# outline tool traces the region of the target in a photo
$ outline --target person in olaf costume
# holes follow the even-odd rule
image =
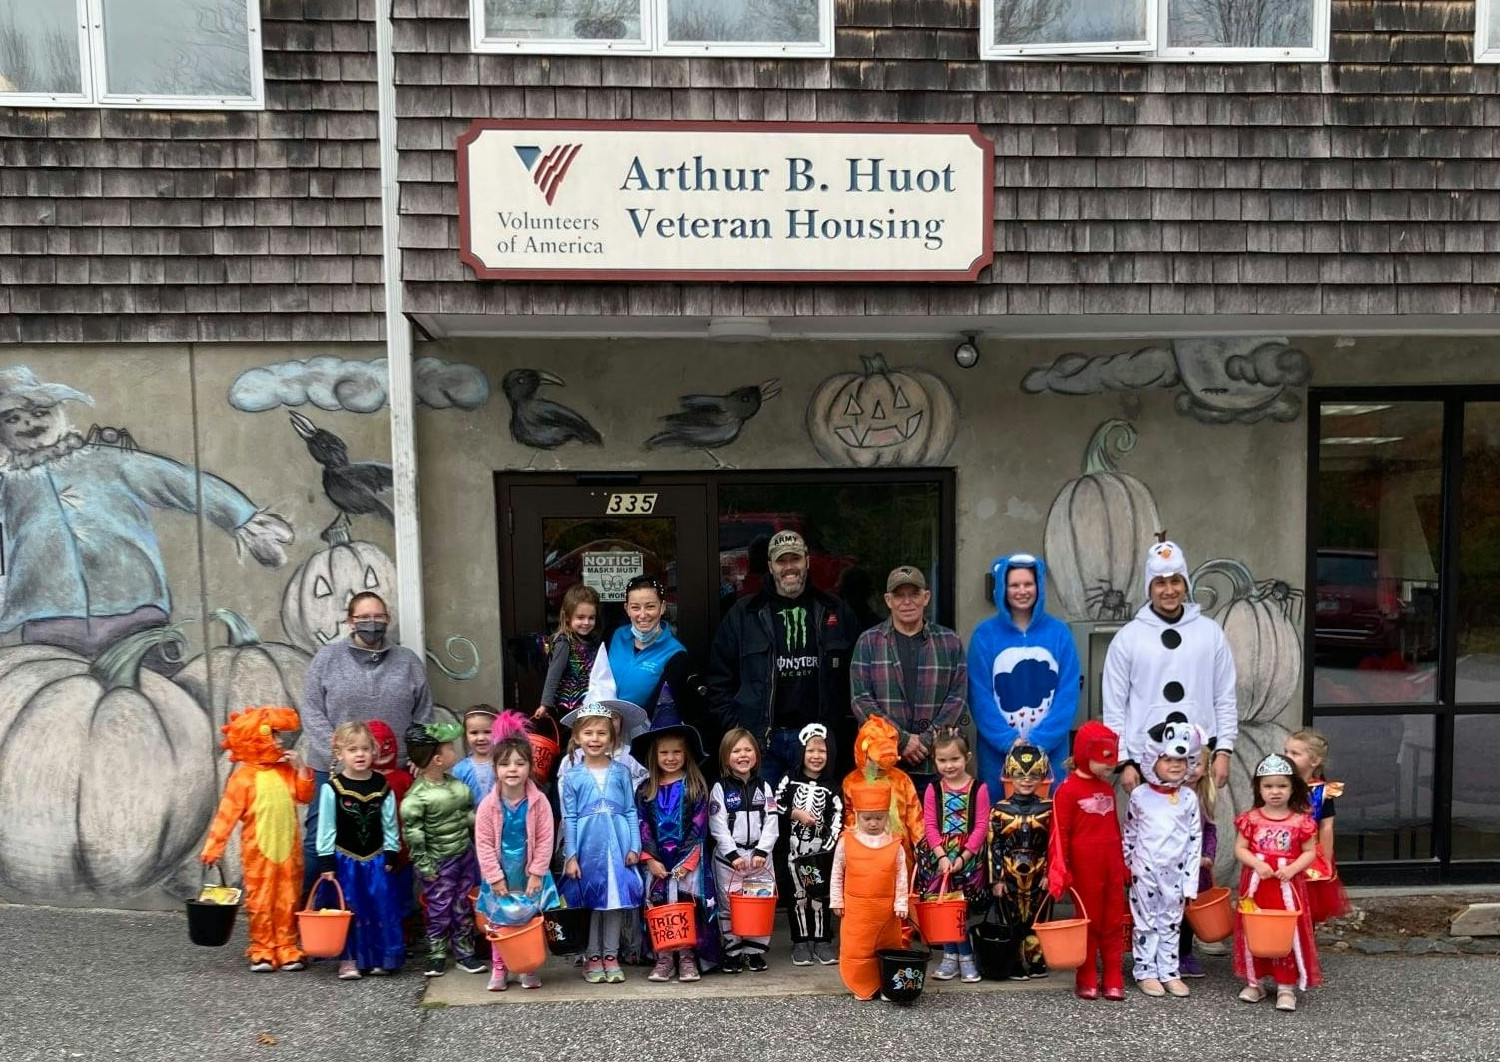
[[[1178,544],[1163,540],[1149,547],[1144,575],[1148,600],[1112,640],[1106,658],[1102,684],[1103,722],[1120,736],[1119,782],[1128,792],[1139,785],[1147,730],[1173,711],[1179,711],[1208,735],[1213,754],[1210,770],[1217,789],[1227,786],[1230,758],[1238,734],[1235,667],[1224,631],[1194,604],[1186,559]]]

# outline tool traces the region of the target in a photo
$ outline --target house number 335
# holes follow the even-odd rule
[[[605,513],[613,515],[649,515],[654,509],[658,495],[654,493],[613,493],[608,496]]]

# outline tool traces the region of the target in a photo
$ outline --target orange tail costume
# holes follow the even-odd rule
[[[303,864],[297,806],[313,799],[313,774],[304,768],[300,773],[280,760],[285,751],[275,742],[274,733],[300,730],[300,719],[293,708],[262,707],[234,713],[222,729],[226,736],[222,745],[240,765],[228,779],[200,859],[207,865],[219,860],[236,825],[241,825],[241,847],[250,942],[247,953],[252,963],[267,962],[277,966],[304,961],[295,926],[295,913],[300,905]]]

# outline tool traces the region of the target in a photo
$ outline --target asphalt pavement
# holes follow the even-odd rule
[[[95,1060],[398,1062],[689,1060],[696,1062],[821,1062],[825,1060],[1045,1059],[1049,1062],[1098,1062],[1102,1058],[1165,1062],[1207,1059],[1366,1062],[1374,1058],[1441,1062],[1500,1061],[1500,956],[1324,956],[1326,985],[1307,996],[1295,1015],[1237,1002],[1226,958],[1206,958],[1210,976],[1193,984],[1190,1000],[1150,1000],[1131,990],[1126,1004],[1074,1000],[1067,975],[1053,974],[1040,990],[975,992],[956,985],[935,986],[912,1008],[826,995],[786,996],[770,990],[731,998],[679,998],[674,985],[660,985],[658,997],[610,998],[608,986],[599,986],[596,1000],[546,1001],[545,990],[496,1006],[424,1006],[425,980],[414,973],[340,984],[330,963],[299,973],[252,974],[239,954],[243,936],[222,950],[193,947],[182,915],[0,906],[0,1062]],[[753,974],[723,979],[748,984]]]

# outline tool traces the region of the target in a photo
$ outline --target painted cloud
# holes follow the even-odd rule
[[[244,412],[263,412],[283,405],[292,407],[311,404],[322,410],[373,413],[381,409],[388,399],[387,359],[359,361],[326,356],[302,361],[292,361],[253,368],[241,373],[230,386],[229,405]],[[483,371],[471,365],[447,362],[437,358],[421,358],[413,364],[414,387],[418,403],[434,409],[456,408],[470,410],[483,406],[489,398],[489,385]]]

